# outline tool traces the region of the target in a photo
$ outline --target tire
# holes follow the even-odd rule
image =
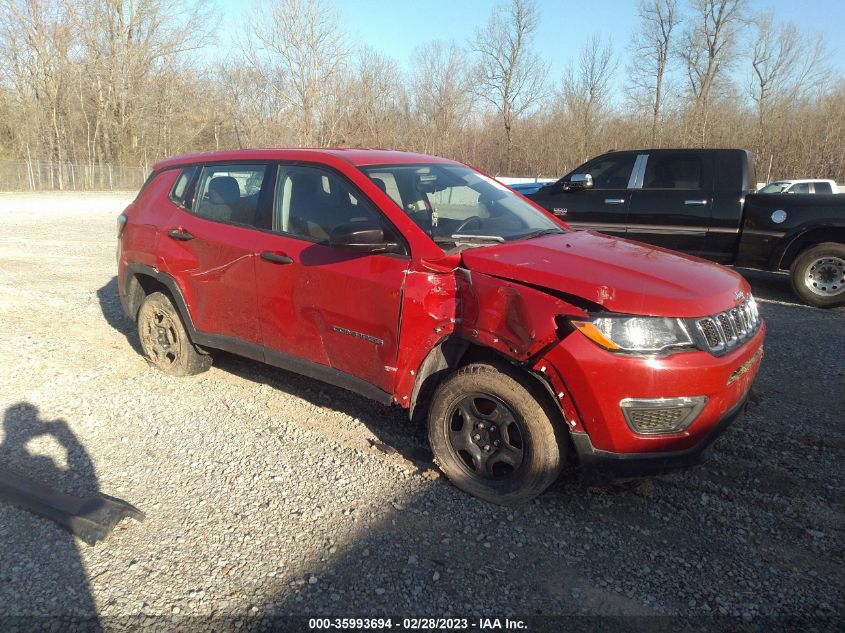
[[[547,394],[529,378],[521,375],[507,363],[478,363],[465,366],[444,380],[435,391],[429,411],[429,441],[437,464],[456,487],[483,500],[502,505],[514,505],[528,501],[539,495],[556,480],[564,462],[567,443],[564,438],[559,438],[560,427],[553,422],[556,416]]]
[[[178,376],[187,376],[201,373],[209,369],[212,363],[211,356],[200,350],[191,342],[181,317],[168,296],[160,292],[154,292],[145,298],[138,313],[137,323],[139,336],[144,356],[149,364],[169,375]]]
[[[830,308],[845,304],[845,244],[833,242],[826,242],[814,246],[800,253],[791,266],[791,278],[793,289],[803,302],[812,306],[823,308]]]

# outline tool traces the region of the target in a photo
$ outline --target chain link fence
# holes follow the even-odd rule
[[[93,165],[64,162],[60,163],[52,161],[31,160],[27,161],[0,161],[0,191],[73,191],[96,190],[104,191],[119,190],[135,191],[139,189],[148,175],[148,170],[139,166]]]

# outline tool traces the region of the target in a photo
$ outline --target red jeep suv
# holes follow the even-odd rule
[[[588,231],[573,231],[554,216],[493,179],[463,164],[426,155],[380,150],[336,149],[263,149],[184,155],[159,162],[133,203],[119,217],[119,293],[125,312],[136,321],[144,354],[151,365],[176,376],[208,370],[211,349],[222,349],[343,387],[382,403],[406,407],[413,419],[427,419],[430,444],[439,467],[460,489],[496,503],[515,503],[538,495],[556,479],[567,456],[586,466],[642,471],[696,463],[705,447],[742,412],[760,362],[765,328],[746,282],[735,272],[696,258]]]

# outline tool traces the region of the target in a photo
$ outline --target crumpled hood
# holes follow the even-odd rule
[[[751,292],[747,282],[738,274],[722,266],[694,257],[589,231],[577,231],[465,250],[462,254],[464,265],[470,270],[577,296],[619,313],[677,317],[698,317],[718,313],[739,304],[738,291],[745,297]]]

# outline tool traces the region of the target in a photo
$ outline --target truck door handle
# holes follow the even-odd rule
[[[616,205],[621,205],[625,203],[625,199],[623,198],[609,198],[605,199],[605,204]]]
[[[692,199],[690,200],[685,200],[684,204],[688,206],[706,206],[708,201],[705,199]]]
[[[284,254],[267,251],[263,251],[260,256],[263,260],[278,264],[289,264],[293,263],[292,258]]]
[[[194,239],[194,236],[188,232],[180,228],[176,228],[169,231],[168,236],[173,239],[181,241],[188,241]]]

